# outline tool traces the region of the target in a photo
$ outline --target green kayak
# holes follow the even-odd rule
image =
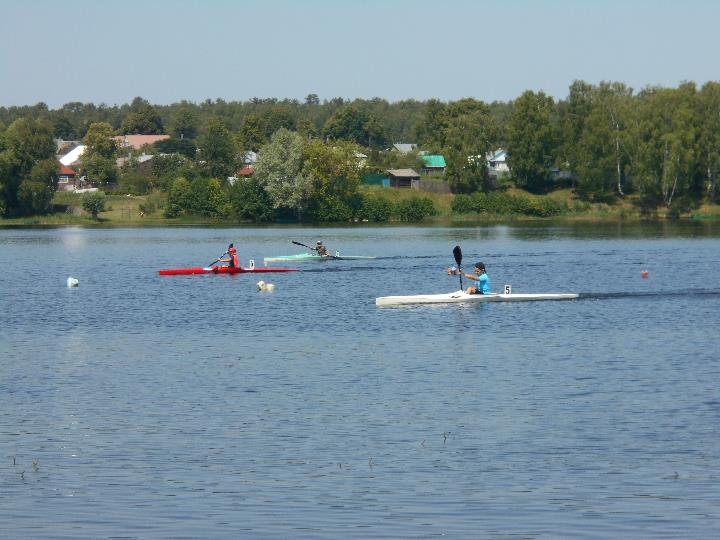
[[[315,254],[307,253],[270,257],[264,257],[264,263],[275,262],[286,262],[290,261],[294,262],[313,261],[344,260],[366,260],[375,259],[375,257],[369,256],[364,256],[342,255],[337,251],[335,255],[327,256],[322,256]]]

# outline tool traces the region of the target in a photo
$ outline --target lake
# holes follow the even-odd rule
[[[10,538],[430,538],[710,538],[720,531],[720,223],[532,224],[460,227],[0,229],[0,536]],[[374,306],[377,296],[457,291],[458,277],[445,275],[456,243],[462,247],[466,272],[483,260],[495,291],[510,283],[514,292],[579,292],[583,297],[573,301],[389,307]],[[303,251],[290,240],[312,245],[319,239],[342,254],[378,256],[375,260],[295,263],[302,273],[234,275],[158,276],[158,269],[207,265],[234,242],[242,262]],[[276,286],[273,293],[257,292],[260,278]],[[69,275],[80,280],[77,289],[65,286]]]

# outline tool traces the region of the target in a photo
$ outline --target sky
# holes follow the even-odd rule
[[[513,100],[526,90],[541,91],[561,100],[574,80],[623,82],[637,91],[648,86],[675,87],[685,80],[701,84],[720,79],[720,2],[709,0],[503,0],[120,0],[0,0],[0,106],[32,105],[43,101],[53,110],[69,102],[121,105],[139,96],[158,106],[186,100],[197,103],[207,100],[245,101],[254,97],[303,100],[308,94],[317,94],[321,100],[382,97],[392,102],[406,99],[451,101],[468,96],[488,102]]]

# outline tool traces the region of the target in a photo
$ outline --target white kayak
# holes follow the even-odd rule
[[[580,296],[576,293],[551,293],[529,294],[518,294],[514,293],[508,294],[497,293],[485,294],[469,294],[463,291],[457,291],[453,293],[421,295],[399,296],[389,296],[376,298],[375,303],[379,306],[406,305],[411,304],[433,304],[467,302],[501,302],[524,301],[557,300],[565,300],[576,299]]]

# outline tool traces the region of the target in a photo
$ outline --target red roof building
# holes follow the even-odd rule
[[[73,169],[59,162],[58,181],[58,187],[57,189],[61,191],[72,190],[76,189],[76,182],[77,172]]]

